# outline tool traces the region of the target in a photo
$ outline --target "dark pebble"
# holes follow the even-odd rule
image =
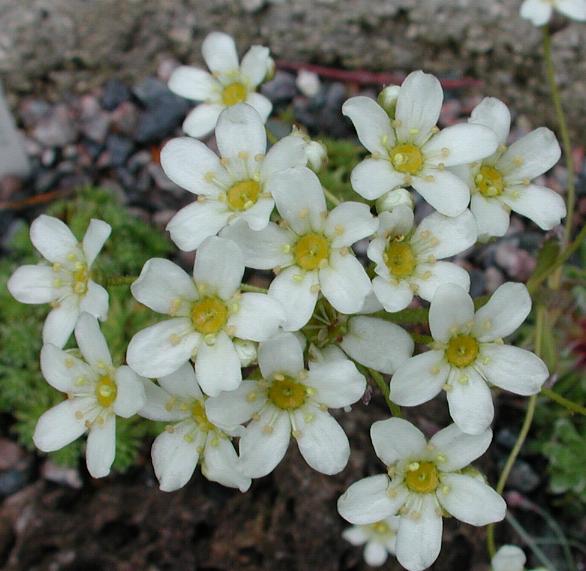
[[[6,471],[0,472],[0,497],[6,497],[13,494],[23,488],[27,484],[28,478],[27,471],[16,469],[12,469]]]
[[[117,108],[120,104],[129,100],[131,96],[130,90],[122,81],[115,79],[111,79],[105,84],[100,101],[101,106],[108,111],[112,111]]]
[[[154,102],[150,103],[147,109],[140,114],[137,127],[134,134],[134,139],[138,142],[143,144],[159,141],[173,133],[177,127],[181,125],[189,109],[189,105],[187,101],[169,92],[158,97]]]
[[[294,98],[297,93],[296,80],[295,75],[285,72],[277,71],[274,78],[262,86],[261,93],[274,103],[287,102]]]
[[[130,155],[134,149],[134,143],[129,139],[120,135],[114,134],[110,134],[106,141],[106,148],[110,155],[110,162],[111,166],[118,167],[124,165]]]

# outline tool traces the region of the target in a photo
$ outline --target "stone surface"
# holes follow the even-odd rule
[[[4,97],[1,83],[0,86],[0,178],[11,175],[26,177],[30,171],[30,165],[25,150],[23,141],[20,133],[16,130],[14,120]]]

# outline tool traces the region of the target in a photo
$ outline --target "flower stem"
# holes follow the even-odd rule
[[[533,395],[529,399],[525,415],[524,421],[514,446],[501,473],[496,489],[497,493],[502,494],[510,473],[530,430],[536,407],[537,399],[537,395]],[[544,306],[540,305],[537,308],[535,335],[535,354],[540,357],[542,350],[543,335],[545,324],[546,311]],[[491,558],[495,556],[496,550],[494,535],[494,524],[489,524],[487,531],[487,547]]]
[[[546,397],[564,407],[569,410],[572,414],[577,413],[586,416],[586,407],[580,405],[560,395],[556,392],[548,388],[542,388],[540,394]]]
[[[339,206],[337,205],[341,204],[341,200],[332,193],[332,192],[325,188],[323,188],[323,191],[326,197],[334,206]]]
[[[260,287],[242,283],[240,287],[241,291],[259,293],[267,293],[268,289]]]
[[[392,402],[389,397],[389,386],[387,380],[386,382],[381,373],[372,369],[368,368],[368,372],[375,382],[383,395],[386,403],[393,416],[397,417],[402,418],[403,414],[399,406]]]

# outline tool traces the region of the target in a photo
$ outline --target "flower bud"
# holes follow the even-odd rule
[[[378,97],[378,102],[392,118],[395,114],[396,105],[398,97],[400,90],[400,86],[395,85],[391,85],[384,88],[380,93]]]
[[[413,209],[414,205],[413,199],[410,192],[403,188],[398,188],[387,192],[380,197],[376,202],[376,208],[378,213],[386,211],[391,211],[399,205],[405,205],[412,209]]]
[[[247,340],[235,339],[234,338],[233,343],[240,360],[242,368],[249,366],[256,361],[257,357],[257,347],[255,342]]]

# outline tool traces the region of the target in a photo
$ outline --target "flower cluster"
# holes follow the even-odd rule
[[[399,406],[416,406],[445,391],[453,423],[428,439],[412,423],[396,417],[372,424],[372,445],[387,471],[353,483],[338,501],[339,514],[355,526],[343,533],[352,544],[365,546],[365,559],[378,566],[392,553],[410,571],[423,570],[435,561],[441,548],[443,515],[478,527],[504,519],[506,503],[470,465],[488,449],[492,439],[493,387],[525,396],[537,393],[549,375],[545,364],[535,354],[503,342],[527,319],[532,301],[523,283],[504,283],[483,306],[475,308],[468,272],[452,258],[484,239],[505,234],[511,210],[526,216],[545,230],[557,225],[566,212],[562,199],[553,191],[531,182],[558,161],[560,150],[552,131],[540,128],[508,146],[510,115],[504,103],[488,97],[474,110],[469,121],[440,130],[437,124],[444,94],[437,78],[419,71],[410,74],[400,86],[385,89],[377,102],[365,96],[353,97],[342,106],[370,155],[354,168],[350,182],[364,202],[339,202],[324,190],[316,172],[324,160],[324,147],[295,131],[267,149],[266,121],[271,105],[253,90],[272,70],[268,49],[254,45],[239,64],[232,38],[216,32],[204,40],[203,53],[212,74],[192,68],[178,68],[169,84],[178,93],[203,102],[188,117],[183,129],[193,138],[215,130],[219,156],[199,140],[185,136],[167,142],[160,159],[169,178],[198,198],[175,215],[166,228],[179,249],[196,252],[192,275],[167,259],[149,259],[130,289],[136,300],[165,318],[136,333],[128,345],[127,364],[115,368],[95,318],[106,318],[108,296],[92,279],[92,264],[109,233],[109,225],[93,219],[81,245],[61,221],[42,215],[31,227],[31,241],[50,263],[19,268],[7,284],[15,298],[26,303],[52,303],[54,307],[46,321],[41,361],[44,378],[69,398],[39,418],[34,439],[40,450],[54,451],[88,431],[87,466],[93,477],[106,476],[114,459],[115,417],[134,415],[169,423],[152,445],[152,462],[162,490],[173,491],[187,484],[199,463],[205,478],[245,492],[253,479],[268,475],[284,457],[293,437],[308,466],[328,476],[344,470],[351,452],[348,439],[332,408],[349,412],[364,394],[368,377],[391,376],[388,398]],[[416,296],[429,303],[429,349],[414,356],[414,342],[409,332],[392,321]],[[276,274],[267,290],[242,283],[246,267]],[[420,220],[413,211],[415,191],[437,211]],[[63,349],[73,328],[79,350]],[[369,260],[358,257],[353,248],[359,241]]]

